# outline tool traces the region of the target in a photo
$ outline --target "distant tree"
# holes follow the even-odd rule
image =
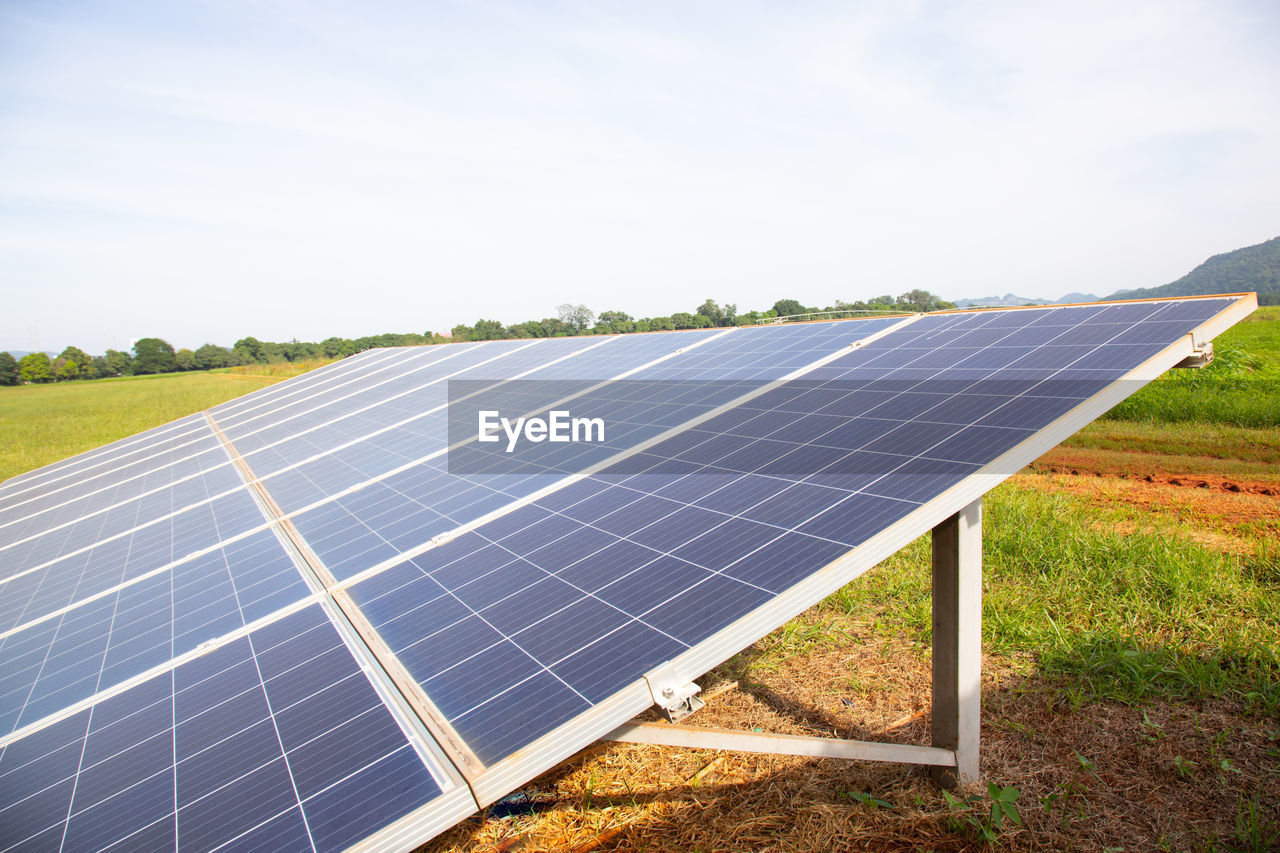
[[[547,331],[542,322],[534,320],[530,320],[509,326],[507,330],[510,337],[518,339],[541,338],[547,336]]]
[[[175,354],[175,362],[178,370],[185,371],[195,369],[197,365],[194,353],[190,348],[179,348]]]
[[[591,327],[594,322],[594,313],[584,304],[574,305],[566,303],[558,306],[558,319],[575,334],[581,333]]]
[[[285,354],[284,347],[282,344],[274,342],[262,342],[259,358],[260,363],[277,364],[287,361]]]
[[[792,299],[781,299],[774,303],[772,308],[776,316],[782,317],[807,313],[808,309],[796,300]]]
[[[176,357],[173,347],[165,341],[158,338],[151,337],[139,339],[134,345],[133,373],[138,374],[153,374],[173,371],[177,368]]]
[[[18,361],[8,351],[0,351],[0,386],[11,386],[20,384],[21,380],[19,373]]]
[[[132,358],[128,353],[112,349],[108,349],[105,354],[105,359],[107,368],[110,376],[129,375],[132,373]]]
[[[207,370],[229,366],[231,352],[224,347],[207,342],[196,349],[193,355],[195,368],[203,370]]]
[[[507,337],[507,331],[500,321],[480,319],[476,323],[472,330],[472,340],[482,341],[487,340],[495,340],[502,339]]]
[[[332,358],[346,357],[355,353],[355,348],[352,340],[335,337],[330,337],[320,343],[320,347],[325,357]]]
[[[629,333],[636,330],[636,323],[629,314],[619,311],[604,311],[598,316],[596,329],[601,333]]]
[[[924,312],[955,307],[953,303],[947,302],[927,291],[920,289],[914,289],[897,297],[895,303],[897,308],[919,312]]]
[[[713,326],[713,321],[704,315],[698,314],[690,314],[686,312],[677,312],[670,317],[674,329],[682,329],[703,328]]]
[[[451,332],[452,340],[460,342],[467,342],[472,340],[473,331],[472,327],[464,324],[460,324],[452,328]]]
[[[79,348],[72,346],[67,346],[53,362],[52,369],[55,378],[59,380],[91,377],[91,371],[92,357]]]
[[[108,361],[105,356],[94,356],[91,361],[89,378],[97,379],[106,378],[115,375],[109,368]]]
[[[323,355],[323,350],[319,344],[308,342],[300,342],[295,340],[285,344],[281,345],[284,357],[288,362],[296,362],[319,358]]]
[[[673,317],[654,317],[649,320],[649,331],[665,331],[674,330],[676,327],[673,321]]]
[[[721,326],[724,316],[724,311],[713,299],[707,299],[696,309],[696,314],[707,317],[711,321],[713,325]]]
[[[250,336],[237,340],[233,346],[233,350],[241,352],[242,356],[248,362],[266,363],[263,354],[263,343],[254,337]]]
[[[543,331],[542,337],[558,337],[574,334],[574,327],[557,317],[543,318],[539,323]]]
[[[75,360],[67,358],[60,357],[53,362],[51,370],[56,381],[60,381],[81,378],[81,373],[80,366]]]
[[[42,352],[28,353],[20,359],[18,363],[20,377],[24,382],[37,383],[53,381],[52,365],[48,355]]]

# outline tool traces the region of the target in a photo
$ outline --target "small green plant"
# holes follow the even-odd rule
[[[1280,849],[1280,823],[1267,819],[1256,799],[1246,799],[1240,795],[1238,802],[1236,825],[1231,849],[1240,853],[1263,853]]]
[[[845,794],[872,811],[880,808],[889,809],[893,808],[893,803],[868,793],[850,791]]]
[[[1179,777],[1182,778],[1194,779],[1196,767],[1195,763],[1184,758],[1180,755],[1175,755],[1173,761],[1173,766]]]
[[[1144,741],[1154,744],[1166,736],[1163,727],[1151,720],[1145,710],[1142,713],[1142,726],[1144,730],[1141,736]]]
[[[971,831],[990,843],[995,843],[1006,830],[1006,821],[1011,825],[1022,826],[1022,820],[1016,804],[1020,792],[1012,786],[1001,786],[993,782],[988,784],[988,797],[991,803],[989,813],[985,809],[984,798],[979,795],[957,797],[944,789],[943,793],[950,813],[948,824],[955,831]]]

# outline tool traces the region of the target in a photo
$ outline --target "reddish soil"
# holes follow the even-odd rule
[[[1058,447],[1043,456],[1030,467],[1037,472],[1138,480],[1149,483],[1235,494],[1246,493],[1270,497],[1280,497],[1280,467],[1269,477],[1224,477],[1203,472],[1216,466],[1199,457],[1173,457],[1139,453],[1126,453],[1093,449]]]

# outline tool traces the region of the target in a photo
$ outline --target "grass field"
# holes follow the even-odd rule
[[[1242,427],[1263,428],[1280,426],[1280,408],[1274,404],[1280,379],[1280,306],[1260,308],[1214,341],[1215,361],[1201,370],[1176,370],[1150,384],[1108,413],[1107,419],[1164,423],[1205,422]]]
[[[1280,849],[1280,429],[1280,308],[1260,311],[1215,342],[1221,358],[1213,367],[1161,379],[985,498],[983,772],[986,779],[1015,794],[1020,824],[992,822],[989,791],[953,801],[916,773],[899,766],[600,744],[527,786],[546,807],[503,817],[496,811],[466,822],[427,846],[430,851],[713,850],[1189,850],[1222,851]],[[929,539],[926,535],[824,602],[708,674],[703,686],[725,688],[694,721],[729,728],[928,743],[930,662]],[[272,383],[296,368],[275,375],[233,371],[0,390],[0,476],[8,476]]]
[[[180,373],[79,382],[0,388],[0,481],[201,410],[277,382],[283,377],[244,372],[236,373]]]

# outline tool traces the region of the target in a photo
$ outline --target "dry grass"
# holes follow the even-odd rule
[[[918,770],[902,766],[617,744],[595,747],[523,789],[549,805],[531,815],[473,818],[425,847],[425,851],[568,851],[594,849],[625,851],[959,851],[985,847],[973,831],[957,821],[937,787]],[[1266,804],[1280,803],[1280,768],[1275,757],[1277,732],[1224,703],[1191,706],[1154,702],[1140,708],[1105,702],[1074,708],[1024,666],[988,658],[984,663],[983,770],[985,778],[1018,788],[1024,826],[1003,833],[998,846],[1012,850],[1197,849],[1208,839],[1234,834],[1238,791],[1252,791]],[[848,624],[844,643],[823,645],[777,660],[758,645],[719,670],[714,677],[750,678],[713,701],[694,720],[703,725],[750,730],[928,743],[929,661],[922,648],[877,637],[867,626]],[[891,804],[888,808],[860,804],[848,792],[869,793]]]
[[[232,377],[263,377],[279,380],[291,378],[332,363],[338,359],[311,359],[294,362],[287,362],[267,364],[253,364],[219,369],[209,372]]]

